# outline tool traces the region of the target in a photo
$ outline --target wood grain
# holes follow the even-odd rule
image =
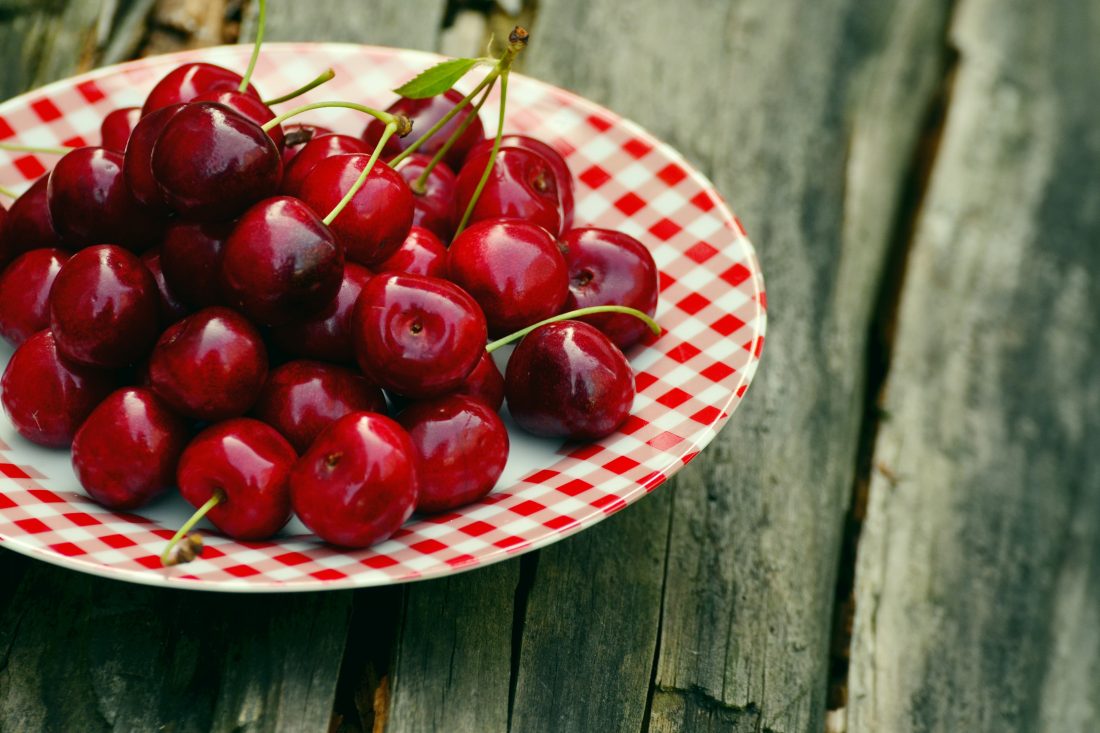
[[[1037,5],[1023,1],[962,0],[950,30],[961,56],[943,141],[915,235],[901,306],[897,339],[875,460],[890,472],[874,476],[857,569],[857,603],[848,721],[851,731],[1093,731],[1100,728],[1100,445],[1100,313],[1096,305],[1100,292],[1100,172],[1100,58],[1095,41],[1100,25],[1100,2],[1064,0]]]

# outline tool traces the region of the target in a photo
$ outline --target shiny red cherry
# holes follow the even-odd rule
[[[343,246],[347,260],[368,266],[387,259],[403,242],[412,224],[413,195],[402,177],[380,161],[373,166],[365,184],[329,225]],[[317,163],[299,187],[299,196],[321,217],[326,217],[349,191],[367,165],[370,156],[361,153],[329,157]]]
[[[49,323],[48,297],[55,278],[62,265],[68,260],[70,253],[54,248],[33,250],[21,255],[5,268],[0,276],[0,336],[17,347],[37,332],[48,327]]]
[[[143,251],[159,241],[162,228],[161,221],[134,198],[123,176],[123,155],[102,148],[85,147],[73,149],[62,157],[49,175],[47,186],[47,199],[52,221],[57,230],[71,246],[78,247],[107,242],[118,244],[136,252]]]
[[[183,451],[177,471],[177,481],[182,497],[196,507],[202,506],[218,492],[221,500],[204,516],[223,533],[236,539],[257,540],[269,538],[280,530],[290,518],[289,474],[298,456],[292,446],[273,428],[254,419],[236,418],[213,425],[197,435]]]
[[[185,416],[212,421],[243,415],[251,408],[259,394],[267,375],[267,356],[260,334],[243,316],[227,308],[211,306],[183,319],[166,329],[151,353],[148,370],[150,386],[173,409]]]
[[[337,419],[349,413],[360,411],[385,413],[386,401],[380,389],[352,370],[316,361],[301,360],[289,362],[278,367],[271,372],[253,410],[253,416],[277,429],[300,454],[307,449],[320,432]]]
[[[399,98],[385,110],[392,114],[400,113],[409,117],[413,124],[413,132],[402,139],[393,135],[387,142],[384,153],[389,158],[404,150],[412,142],[426,132],[455,107],[464,97],[463,93],[452,89],[440,95],[425,99]],[[451,148],[443,160],[454,170],[460,168],[468,151],[485,137],[484,128],[478,117],[466,130]],[[472,105],[468,105],[465,109],[454,117],[431,138],[418,148],[418,152],[431,156],[439,150],[450,136],[467,118],[472,112]],[[365,128],[362,137],[372,150],[383,134],[385,123],[373,118]]]
[[[334,132],[328,128],[310,123],[291,122],[283,125],[284,135],[284,142],[282,152],[284,169],[303,147],[314,138],[324,134],[330,134]]]
[[[565,160],[557,150],[548,144],[536,138],[520,134],[504,134],[501,139],[501,147],[519,148],[527,150],[539,155],[548,163],[554,175],[561,204],[562,231],[572,228],[574,217],[575,182]],[[470,152],[470,156],[490,150],[494,141],[490,139],[477,145]]]
[[[457,286],[445,280],[421,276],[392,273],[373,277],[364,287],[355,309],[352,325],[352,340],[359,365],[367,376],[384,388],[406,397],[421,398],[443,394],[457,388],[473,369],[484,350],[486,342],[485,320],[475,301]]]
[[[161,264],[165,278],[171,290],[190,306],[198,308],[223,304],[220,276],[221,269],[220,258],[222,249],[236,222],[193,222],[177,220],[167,227],[161,249]]]
[[[77,478],[93,500],[109,508],[127,510],[143,506],[175,483],[176,465],[189,437],[187,424],[172,412],[152,391],[139,387],[119,389],[110,395],[94,409],[77,432],[72,444],[72,465]]]
[[[141,118],[132,131],[125,150],[123,168],[125,181],[135,199],[148,209],[162,215],[166,215],[171,212],[153,173],[152,164],[153,149],[165,126],[185,105],[179,104],[161,108]]]
[[[495,337],[502,336],[559,313],[568,295],[568,271],[566,263],[553,237],[543,228],[526,221],[510,219],[480,221],[465,230],[455,239],[448,251],[448,271],[450,279],[468,292],[481,306],[489,326],[489,333]]]
[[[295,512],[305,525],[324,541],[344,547],[366,547],[390,537],[412,513],[418,492],[415,450],[407,433],[390,418],[371,412],[355,412],[340,418],[322,432],[294,466],[290,480],[292,504]]]
[[[601,305],[621,305],[631,307],[654,316],[658,298],[658,272],[651,253],[641,242],[622,232],[591,227],[569,230],[560,240],[569,268],[570,294],[563,309],[568,310]],[[624,314],[603,313],[581,318],[606,334],[621,349],[625,349],[641,340],[649,329],[640,319]]]
[[[629,414],[634,398],[633,374],[627,360],[608,338],[591,325],[578,321],[562,321],[541,326],[523,338],[510,357],[505,374],[506,397],[511,415],[521,428],[536,435],[581,440],[596,440],[614,432]]]
[[[190,311],[186,305],[181,301],[168,284],[163,273],[161,247],[158,246],[145,252],[141,256],[142,262],[153,276],[157,286],[160,323],[165,326],[175,322],[186,316]]]
[[[298,195],[301,186],[308,175],[321,160],[337,155],[363,153],[369,154],[371,150],[360,139],[346,135],[336,134],[324,134],[317,136],[302,146],[292,162],[286,166],[280,191],[288,195]]]
[[[109,112],[104,118],[101,124],[101,146],[106,149],[121,153],[125,150],[132,131],[141,117],[141,110],[137,107],[124,107]]]
[[[478,500],[490,492],[504,470],[509,450],[509,440],[506,428],[497,413],[478,399],[462,395],[450,395],[411,405],[398,416],[397,420],[408,432],[416,451],[419,488],[416,510],[427,513],[446,511]]]
[[[451,394],[464,395],[476,398],[482,401],[493,409],[499,411],[504,401],[504,378],[489,352],[483,352],[473,370]]]
[[[31,337],[15,350],[7,365],[0,383],[0,396],[5,412],[17,431],[28,440],[48,447],[64,447],[70,444],[79,427],[96,406],[117,386],[113,375],[109,372],[76,364],[62,359],[57,352],[54,336],[49,330],[43,330]]]
[[[194,102],[212,102],[224,105],[246,118],[261,126],[276,117],[275,113],[261,100],[253,94],[239,92],[234,89],[223,89],[206,92],[195,98]],[[278,149],[282,149],[284,142],[284,131],[281,125],[276,125],[268,130],[268,134],[272,139]]]
[[[129,365],[145,357],[155,342],[159,333],[158,311],[159,295],[154,277],[137,256],[115,245],[98,245],[81,250],[68,259],[57,274],[49,296],[50,327],[56,339],[59,352],[66,358],[89,366],[118,367]]]
[[[446,248],[437,236],[428,230],[414,225],[405,240],[396,252],[375,267],[376,272],[395,272],[443,278],[447,276],[446,259]]]
[[[329,230],[305,203],[296,198],[281,196],[263,200],[243,213],[226,242],[221,257],[222,290],[227,301],[257,323],[264,325],[278,325],[316,315],[332,302],[341,286],[344,264],[342,252]]]
[[[37,180],[13,202],[0,228],[0,266],[5,265],[20,254],[36,249],[61,247],[69,248],[55,228],[49,211],[47,195],[48,175],[44,175]]]
[[[430,157],[418,154],[412,154],[399,165],[398,172],[408,183],[414,195],[414,206],[413,225],[422,227],[431,231],[444,241],[449,241],[453,235],[460,212],[456,212],[456,192],[457,180],[454,173],[442,162],[436,165],[428,175],[422,190],[416,190],[414,184],[430,162]]]
[[[231,218],[258,201],[273,195],[277,190],[282,174],[281,156],[274,142],[258,125],[223,105],[207,102],[198,102],[186,105],[168,121],[153,148],[152,169],[167,204],[184,217],[206,221]]]
[[[505,217],[521,218],[543,227],[555,236],[561,233],[563,207],[554,171],[545,159],[529,150],[507,147],[499,150],[495,164],[468,221],[474,222]],[[482,177],[491,153],[491,148],[479,153],[471,154],[458,174],[456,192],[456,210],[460,216],[466,209]]]
[[[234,71],[208,63],[196,62],[181,65],[170,72],[157,83],[149,94],[142,108],[142,115],[146,116],[155,110],[175,104],[191,102],[202,94],[213,91],[226,90],[237,91],[243,78]],[[245,91],[259,98],[259,94],[250,83]]]
[[[362,289],[372,276],[370,270],[354,263],[346,262],[340,288],[334,300],[320,313],[309,318],[272,329],[270,333],[275,344],[287,353],[298,357],[315,359],[342,364],[353,364],[355,359],[351,336],[351,325],[354,308]]]

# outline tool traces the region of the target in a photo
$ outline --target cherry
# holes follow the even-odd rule
[[[55,228],[49,211],[47,195],[48,180],[49,176],[45,175],[39,178],[13,202],[0,228],[0,266],[6,264],[20,254],[36,249],[44,248],[67,247],[62,238]]]
[[[281,157],[272,139],[258,125],[223,105],[207,102],[195,102],[180,109],[166,124],[153,149],[152,170],[167,203],[183,216],[206,221],[230,218],[254,203],[275,194],[282,175]]]
[[[261,100],[253,94],[239,92],[235,89],[210,90],[195,98],[194,102],[209,102],[218,103],[230,108],[235,112],[260,126],[276,117],[275,113]],[[276,125],[266,130],[278,149],[282,149],[284,142],[284,131],[281,125]]]
[[[448,252],[448,271],[450,279],[468,292],[482,307],[492,336],[503,335],[558,313],[568,297],[568,271],[565,260],[550,233],[531,222],[512,219],[479,221],[456,237]]]
[[[593,306],[614,304],[632,307],[651,316],[655,313],[658,297],[658,271],[652,256],[643,244],[629,235],[614,230],[586,227],[569,230],[561,239],[569,269],[570,293],[565,306],[567,310]],[[602,313],[581,318],[603,332],[622,350],[638,342],[647,332],[646,323],[627,314]]]
[[[412,120],[414,131],[427,131],[464,99],[463,94],[452,88],[440,95],[424,99],[399,98],[385,110],[392,114],[404,114]],[[484,128],[479,118],[474,120],[448,152],[444,160],[453,169],[457,170],[461,165],[468,151],[485,137]],[[451,135],[474,111],[468,106],[448,122],[431,138],[418,148],[418,152],[430,156],[437,152]],[[368,123],[362,135],[363,140],[372,148],[380,139],[386,125],[376,118]],[[391,157],[403,151],[415,138],[415,133],[405,138],[391,138],[384,149],[384,155]]]
[[[291,355],[350,365],[355,362],[351,333],[352,314],[360,293],[372,274],[368,269],[354,263],[346,262],[340,288],[335,298],[325,309],[315,316],[272,329],[271,334],[273,341],[282,349]]]
[[[520,218],[541,226],[557,236],[562,230],[562,204],[554,171],[544,158],[530,150],[503,146],[499,151],[494,166],[468,221],[473,222],[503,217]],[[491,148],[476,154],[471,154],[458,174],[456,192],[457,211],[464,213],[477,188],[492,153]]]
[[[505,373],[505,391],[510,413],[520,427],[536,435],[581,440],[595,440],[614,432],[630,413],[634,395],[633,373],[625,357],[605,335],[587,323],[567,320],[540,326],[526,336],[511,354]]]
[[[509,440],[506,428],[495,411],[478,399],[463,395],[450,395],[411,405],[397,417],[398,422],[407,430],[416,451],[419,488],[416,510],[422,512],[442,512],[476,501],[491,491],[505,468],[509,449]]]
[[[177,104],[191,102],[204,93],[223,90],[237,91],[243,78],[234,71],[208,63],[199,62],[184,64],[174,69],[158,82],[148,96],[142,108],[142,116],[146,116],[155,110]],[[260,98],[254,87],[250,83],[246,91],[253,96]]]
[[[162,248],[158,246],[145,252],[141,256],[141,260],[152,275],[157,286],[160,321],[162,325],[168,325],[177,321],[189,314],[189,309],[180,300],[167,283],[162,268]]]
[[[17,431],[28,440],[48,447],[64,447],[70,444],[79,427],[96,406],[114,390],[116,385],[111,373],[63,360],[57,352],[54,336],[49,330],[42,330],[26,340],[11,356],[0,382],[0,396],[5,412]]]
[[[293,158],[314,138],[326,134],[333,134],[332,129],[310,123],[302,123],[294,122],[283,125],[284,135],[284,144],[282,150],[282,158],[285,170]]]
[[[101,124],[101,146],[106,149],[120,153],[124,152],[133,129],[141,118],[141,110],[137,107],[125,107],[114,110],[106,115]]]
[[[159,334],[158,313],[159,296],[155,278],[137,256],[115,245],[99,245],[81,250],[68,259],[57,274],[49,296],[50,327],[56,339],[58,351],[66,358],[89,366],[120,367],[134,363],[148,354]]]
[[[390,274],[374,276],[364,287],[355,309],[352,325],[352,340],[359,365],[367,375],[384,388],[406,397],[421,398],[443,394],[457,388],[472,371],[485,348],[486,334],[485,320],[475,301],[457,286],[445,280],[414,275]]]
[[[233,229],[235,222],[201,222],[175,221],[167,227],[161,249],[161,264],[167,284],[188,305],[198,308],[222,304],[220,277],[220,256],[225,243]]]
[[[278,325],[316,314],[332,302],[341,286],[344,265],[342,253],[330,231],[303,201],[287,196],[262,200],[245,212],[226,241],[221,257],[222,288],[227,301],[256,322],[265,325]]]
[[[204,515],[223,533],[236,539],[249,540],[267,539],[279,531],[290,518],[289,474],[298,456],[292,446],[275,430],[262,422],[248,418],[236,418],[216,424],[199,433],[184,450],[179,462],[177,480],[182,497],[196,507],[215,502]]]
[[[500,410],[504,400],[504,379],[489,353],[483,352],[473,370],[452,394],[465,395],[477,398],[482,401],[494,410]]]
[[[321,431],[337,419],[352,412],[361,411],[384,413],[386,408],[385,398],[379,388],[371,384],[361,375],[349,369],[314,361],[302,360],[285,363],[271,372],[253,410],[254,416],[278,430],[300,453],[305,451]]]
[[[253,405],[264,383],[267,372],[267,356],[259,333],[243,316],[227,308],[209,307],[178,321],[163,332],[150,357],[148,371],[151,388],[175,410],[185,416],[212,421],[242,415]]]
[[[391,536],[412,513],[418,492],[415,450],[408,435],[401,426],[389,418],[375,413],[355,412],[340,418],[322,432],[294,466],[290,476],[291,497],[294,511],[304,524],[324,541],[340,546],[357,548],[366,547]]]
[[[321,160],[337,155],[358,153],[369,154],[371,149],[359,139],[347,135],[333,134],[323,134],[316,136],[310,141],[301,146],[298,153],[286,167],[280,191],[289,195],[296,195],[307,176]]]
[[[134,198],[147,208],[162,215],[170,211],[152,170],[152,156],[155,145],[168,122],[184,107],[181,103],[161,108],[141,118],[131,133],[125,150],[123,168],[125,180]]]
[[[330,227],[343,247],[347,260],[368,266],[385,260],[400,247],[411,227],[413,214],[413,196],[403,177],[379,161],[372,168],[366,181],[347,206],[331,222]],[[299,187],[299,196],[320,216],[327,216],[351,188],[367,165],[370,156],[363,154],[349,154],[330,157],[318,162]]]
[[[397,251],[375,268],[377,272],[398,272],[442,278],[446,277],[446,248],[436,235],[427,229],[414,225],[406,238]]]
[[[142,506],[174,484],[176,466],[189,436],[187,425],[178,417],[150,390],[138,386],[115,391],[94,409],[77,432],[72,444],[72,465],[78,479],[91,498],[109,508],[127,510]]]
[[[562,231],[572,228],[574,216],[574,201],[575,183],[568,166],[561,154],[553,147],[536,138],[520,134],[506,134],[501,136],[501,147],[520,148],[536,153],[548,163],[554,175],[561,204]],[[489,139],[479,144],[470,151],[469,156],[483,153],[492,149],[493,140]]]
[[[33,250],[21,255],[0,273],[0,336],[17,347],[37,332],[48,327],[49,323],[48,297],[54,280],[62,265],[69,257],[69,253],[55,248]]]
[[[431,231],[443,240],[450,240],[457,224],[456,201],[457,180],[453,172],[443,163],[438,164],[429,172],[422,191],[417,191],[413,185],[431,161],[429,156],[414,153],[409,155],[397,170],[412,188],[414,199],[413,225],[422,227]]]
[[[62,157],[49,175],[47,186],[47,200],[53,224],[70,245],[77,247],[106,242],[115,243],[134,251],[143,251],[159,240],[161,227],[158,219],[134,198],[123,176],[123,155],[102,148],[84,147],[74,149]]]

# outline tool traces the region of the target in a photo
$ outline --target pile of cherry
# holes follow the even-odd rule
[[[413,512],[439,512],[478,500],[493,488],[505,466],[510,440],[498,412],[505,398],[516,425],[537,435],[589,441],[611,434],[627,418],[634,396],[633,374],[622,351],[640,340],[653,324],[626,311],[655,313],[658,273],[646,246],[619,231],[573,226],[573,183],[567,164],[551,146],[522,134],[486,139],[477,108],[454,89],[425,99],[400,98],[355,137],[308,124],[282,124],[245,77],[209,63],[188,63],[173,70],[150,92],[143,107],[115,110],[102,121],[102,145],[70,149],[0,217],[0,335],[17,347],[2,378],[2,406],[21,435],[44,446],[72,447],[73,468],[89,496],[116,510],[138,508],[173,486],[226,536],[250,540],[272,537],[296,514],[322,540],[345,547],[365,547],[391,536]],[[521,337],[502,376],[490,352]],[[628,307],[553,321],[565,311],[608,305]],[[165,562],[188,560],[201,545],[185,545]],[[466,104],[429,139],[416,136]]]

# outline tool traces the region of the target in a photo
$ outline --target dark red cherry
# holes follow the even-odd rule
[[[141,507],[174,484],[176,467],[189,435],[187,424],[176,415],[150,390],[138,387],[119,389],[110,395],[94,409],[77,432],[72,444],[72,465],[77,478],[93,500],[109,508],[127,510]]]
[[[521,218],[543,227],[556,237],[562,230],[562,204],[554,171],[546,160],[530,150],[509,147],[499,149],[496,161],[470,217],[471,222],[507,217]],[[456,191],[456,211],[461,215],[466,209],[482,177],[492,149],[488,149],[483,152],[470,155],[458,175]]]
[[[387,108],[387,112],[404,114],[413,122],[413,132],[402,139],[395,136],[390,138],[384,150],[386,157],[392,157],[402,151],[412,142],[426,132],[448,113],[462,100],[464,95],[459,91],[451,89],[438,96],[425,99],[400,98]],[[478,117],[466,130],[448,152],[444,160],[454,170],[460,168],[467,153],[472,147],[485,138],[484,127]],[[439,150],[450,136],[466,119],[472,112],[472,105],[468,105],[465,109],[454,117],[431,138],[418,148],[418,152],[431,156]],[[373,118],[366,127],[362,136],[372,150],[383,134],[385,123]]]
[[[295,512],[305,525],[324,541],[340,546],[357,548],[366,547],[390,537],[410,515],[414,508],[418,491],[415,450],[405,429],[389,418],[372,412],[355,412],[340,418],[322,432],[294,466],[290,480],[292,504]]]
[[[101,124],[101,146],[106,149],[121,153],[125,151],[131,133],[141,117],[141,110],[137,107],[124,107],[109,112],[104,118]]]
[[[302,184],[308,175],[320,161],[336,155],[362,153],[370,153],[370,149],[359,139],[347,135],[333,134],[317,135],[309,142],[302,146],[292,162],[286,166],[280,191],[288,195],[297,195]]]
[[[162,215],[170,214],[170,209],[164,199],[163,193],[153,174],[152,163],[153,149],[165,126],[185,105],[177,104],[159,109],[141,118],[130,135],[124,155],[123,171],[125,180],[133,197],[148,209]]]
[[[143,251],[159,241],[162,228],[161,221],[134,198],[123,176],[123,155],[102,148],[86,147],[74,149],[62,157],[48,176],[47,197],[52,223],[71,246],[79,247],[111,241],[135,252]]]
[[[191,102],[204,93],[223,90],[237,91],[243,78],[234,71],[208,63],[197,62],[184,64],[172,70],[156,84],[148,96],[142,108],[142,115],[146,116],[155,110],[175,104]],[[259,98],[259,94],[250,83],[245,91]]]
[[[5,268],[0,276],[0,336],[17,347],[37,332],[48,327],[49,323],[48,297],[54,280],[62,265],[68,260],[70,253],[54,248],[33,250],[21,255]]]
[[[284,142],[282,150],[284,169],[303,147],[314,138],[324,134],[330,134],[334,132],[328,128],[310,123],[291,122],[283,125],[284,135]]]
[[[271,372],[253,410],[253,416],[278,430],[300,454],[307,449],[320,432],[337,419],[349,413],[360,411],[385,413],[386,401],[380,389],[352,370],[316,361],[301,360],[289,362],[278,367]]]
[[[137,256],[115,245],[99,245],[78,251],[68,259],[57,274],[49,296],[50,327],[56,339],[59,352],[66,358],[89,366],[120,367],[135,363],[149,353],[159,334],[158,310],[159,294],[154,277]]]
[[[449,241],[453,235],[460,212],[456,212],[456,192],[457,180],[454,173],[443,163],[437,164],[428,175],[422,191],[415,191],[414,184],[430,162],[431,157],[413,153],[401,163],[398,172],[408,183],[414,195],[414,206],[413,225],[422,227],[431,231],[444,241]]]
[[[320,313],[308,319],[273,328],[270,332],[274,342],[287,353],[298,357],[315,359],[342,364],[353,364],[355,360],[351,337],[352,314],[360,293],[373,274],[366,268],[348,261],[345,265],[340,288],[335,299]]]
[[[465,395],[479,399],[495,410],[499,411],[504,401],[504,378],[489,352],[483,352],[473,370],[451,394]]]
[[[190,306],[198,308],[222,304],[220,276],[220,253],[236,222],[201,222],[175,221],[167,227],[161,249],[161,264],[165,278],[172,291]]]
[[[272,139],[258,125],[223,105],[207,102],[196,102],[182,108],[166,124],[153,149],[152,170],[166,202],[184,217],[206,221],[231,218],[258,201],[276,193],[282,174],[281,156]]]
[[[520,427],[536,435],[581,440],[596,440],[614,432],[629,414],[634,398],[633,373],[623,354],[606,336],[589,324],[577,321],[562,321],[541,326],[523,338],[510,357],[505,374],[505,390],[510,413]]]
[[[275,113],[261,100],[253,94],[239,92],[235,90],[222,89],[203,93],[192,101],[199,102],[212,102],[224,105],[246,118],[261,126],[276,117]],[[267,131],[280,152],[284,143],[284,131],[281,125],[276,125]]]
[[[44,175],[37,180],[13,202],[0,228],[0,266],[5,265],[20,254],[36,249],[61,247],[65,249],[69,247],[54,227],[49,210],[47,196],[48,175]]]
[[[196,507],[202,506],[218,491],[223,498],[204,516],[223,533],[236,539],[257,540],[269,538],[280,530],[290,518],[289,474],[297,458],[294,448],[275,430],[262,422],[247,418],[236,418],[219,423],[207,428],[194,438],[183,451],[177,471],[177,481],[182,497]]]
[[[263,200],[245,211],[226,241],[221,258],[222,290],[227,301],[257,323],[264,325],[278,325],[316,315],[332,302],[341,286],[344,264],[342,253],[330,231],[306,204],[296,198],[282,196]]]
[[[658,272],[652,256],[643,244],[629,235],[614,230],[586,227],[569,230],[561,239],[569,269],[570,294],[563,309],[568,310],[601,305],[621,305],[631,307],[653,316],[656,309],[658,297]],[[604,332],[622,350],[640,341],[649,329],[640,319],[624,314],[602,313],[581,318]]]
[[[479,222],[465,230],[455,239],[448,251],[448,271],[450,279],[468,292],[480,305],[488,322],[490,336],[502,336],[559,313],[568,295],[568,272],[565,260],[552,236],[545,229],[527,221],[500,219]]]
[[[376,272],[394,272],[428,276],[442,278],[446,277],[446,248],[437,236],[428,230],[414,225],[405,240],[394,254],[375,267]]]
[[[403,242],[412,224],[413,195],[402,177],[380,161],[374,165],[365,183],[330,225],[343,247],[348,260],[368,266],[387,259]],[[367,165],[370,156],[361,153],[329,157],[317,163],[299,188],[299,196],[321,217],[326,217],[349,191]]]
[[[406,274],[375,275],[364,287],[355,309],[352,325],[352,340],[360,367],[371,379],[384,388],[406,397],[421,398],[443,394],[457,388],[473,369],[484,350],[486,342],[486,327],[483,315],[474,300],[457,286],[445,280]]]
[[[62,360],[57,351],[53,334],[48,330],[43,330],[26,340],[11,356],[0,382],[0,400],[9,419],[17,431],[28,440],[48,447],[67,447],[80,426],[92,411],[116,386],[113,376],[108,372]]]
[[[211,421],[242,415],[251,408],[259,394],[267,375],[267,356],[259,333],[243,316],[227,308],[210,306],[171,325],[162,335],[150,355],[148,371],[151,387],[173,409],[185,416]]]
[[[462,395],[450,395],[411,405],[398,416],[397,420],[408,432],[416,451],[419,488],[416,510],[428,513],[446,511],[478,500],[490,492],[504,470],[509,450],[509,438],[503,422],[493,409],[477,399]]]
[[[179,320],[190,312],[186,305],[182,302],[167,283],[162,268],[161,246],[145,251],[141,256],[141,260],[152,275],[157,285],[159,310],[161,324],[166,326]]]
[[[504,134],[501,139],[501,147],[520,148],[540,155],[549,165],[554,175],[561,204],[562,231],[572,228],[574,217],[575,183],[566,161],[556,149],[541,140],[523,134]],[[494,141],[490,139],[477,145],[470,152],[470,156],[490,150]]]

